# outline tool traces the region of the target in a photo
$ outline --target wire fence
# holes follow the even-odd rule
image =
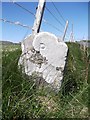
[[[30,29],[32,29],[32,27],[27,25],[25,25],[21,23],[18,21],[14,22],[9,20],[3,19],[0,18],[0,21],[4,21],[3,22],[11,24],[16,25]]]
[[[60,33],[62,33],[63,36],[64,32],[63,33],[65,25],[66,21],[62,14],[53,1],[54,0],[51,0],[51,2],[54,8],[58,14],[61,19],[63,20],[64,24],[61,23],[61,22],[55,14],[53,13],[52,12],[47,6],[46,4],[45,8],[49,13],[56,21],[56,22],[62,26],[63,30],[62,30],[57,26],[52,23],[52,22],[47,20],[43,18],[42,21],[43,23],[47,24],[48,27],[51,27]],[[7,23],[16,25],[21,26],[25,28],[31,29],[31,31],[33,26],[31,26],[25,25],[19,22],[20,21],[15,22],[8,20],[7,20],[4,18],[1,19],[0,17],[0,21],[6,22]],[[22,9],[26,12],[30,14],[31,16],[32,14],[32,18],[33,16],[35,20],[36,18],[35,13],[34,13],[29,9],[28,9],[19,3],[15,2],[12,0],[9,1],[11,2],[16,5],[16,6],[21,8]],[[67,35],[68,37],[69,35],[68,36],[69,32],[69,28],[67,31],[66,38],[67,37],[69,40],[69,37],[68,38]],[[42,29],[41,31],[43,31]]]

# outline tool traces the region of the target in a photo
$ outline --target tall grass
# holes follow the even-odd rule
[[[12,51],[10,49],[10,45],[8,50],[4,49],[3,48],[2,61],[2,110],[2,116],[3,120],[15,120],[19,119],[24,120],[32,118],[84,118],[88,117],[88,88],[89,86],[86,79],[86,63],[87,65],[86,58],[87,58],[85,54],[84,54],[82,50],[80,50],[79,45],[75,43],[68,43],[69,50],[67,63],[66,65],[64,77],[61,89],[59,93],[56,93],[52,90],[49,87],[35,84],[35,82],[38,78],[39,77],[35,74],[29,77],[21,72],[18,68],[18,62],[21,52],[21,50],[19,46],[17,50]]]

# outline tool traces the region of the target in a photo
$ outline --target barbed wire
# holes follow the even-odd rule
[[[9,21],[11,20],[1,19],[0,17],[0,21],[1,21],[12,24],[22,26],[20,27],[25,27],[32,30],[32,27],[30,26],[21,24],[19,21],[15,22]],[[43,22],[47,24],[52,27],[58,31],[62,32],[63,33],[60,29],[46,21],[47,20],[43,19]]]
[[[65,19],[56,6],[52,0],[51,1],[52,3],[59,15],[63,20],[66,24],[66,20]]]
[[[28,29],[32,29],[32,27],[27,25],[21,24],[19,21],[15,22],[1,18],[0,17],[0,21],[1,21],[12,24],[17,25],[28,28]]]
[[[31,14],[32,15],[36,18],[34,13],[27,9],[21,5],[15,2],[12,1],[14,0],[10,0],[19,7],[20,7],[24,10]],[[58,31],[63,32],[61,30],[47,21],[48,20],[42,19],[42,21],[50,26]]]
[[[6,22],[17,25],[31,29],[33,28],[27,25],[24,25],[19,22],[14,22],[3,19],[0,19],[1,20],[4,22]],[[12,0],[10,1],[12,2],[19,7],[26,11],[30,14],[34,16],[34,18],[36,18],[34,13],[27,9],[21,5],[17,3]],[[42,19],[42,23],[43,22],[48,25],[60,32],[63,33],[63,31],[62,31],[57,27],[52,24],[45,19]],[[64,26],[52,13],[50,10],[49,11],[53,16],[54,17],[56,18],[56,21],[57,19],[59,23],[64,27]],[[46,8],[48,9],[47,6]]]
[[[35,14],[29,10],[18,3],[12,0],[10,0],[11,2],[21,8],[35,17]]]
[[[53,17],[63,28],[64,26],[57,18],[47,7],[45,7],[46,9]]]
[[[62,31],[58,28],[47,21],[48,20],[43,19],[42,21],[50,26],[58,31],[63,33],[63,31]]]
[[[58,13],[61,18],[62,18],[65,23],[66,23],[66,21],[62,14],[58,9],[54,3],[53,0],[51,0],[52,3],[54,7]],[[69,31],[71,29],[69,25],[68,27]],[[69,34],[68,30],[67,33]]]

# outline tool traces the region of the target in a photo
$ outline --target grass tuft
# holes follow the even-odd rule
[[[32,118],[87,118],[88,116],[88,90],[89,86],[86,77],[87,79],[87,69],[86,69],[88,64],[86,55],[77,43],[67,43],[69,50],[67,62],[65,69],[64,77],[60,92],[56,93],[48,88],[49,87],[42,87],[44,86],[37,87],[37,86],[34,81],[37,79],[37,75],[33,75],[29,77],[21,72],[18,68],[18,62],[21,52],[20,46],[18,45],[14,46],[14,47],[9,45],[5,47],[6,46],[3,46],[2,59],[2,114],[2,119],[5,120],[15,120],[19,119],[24,120]]]

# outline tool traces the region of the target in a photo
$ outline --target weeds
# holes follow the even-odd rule
[[[86,58],[86,56],[84,56],[83,51],[81,51],[78,44],[76,43],[67,43],[69,47],[68,59],[66,65],[64,77],[61,89],[59,93],[57,94],[53,91],[51,90],[47,87],[43,87],[41,86],[37,87],[34,81],[37,79],[37,75],[33,75],[29,77],[21,72],[18,68],[18,62],[21,52],[20,46],[16,45],[18,49],[14,50],[14,51],[9,50],[10,48],[3,50],[2,57],[2,112],[2,116],[3,120],[14,120],[21,119],[23,120],[33,118],[84,118],[88,117],[88,89],[89,85],[88,84],[86,80],[85,82],[86,73],[85,75],[86,67],[86,63],[84,58],[82,57]],[[6,48],[8,47],[3,47]],[[15,45],[14,48],[15,49]]]

